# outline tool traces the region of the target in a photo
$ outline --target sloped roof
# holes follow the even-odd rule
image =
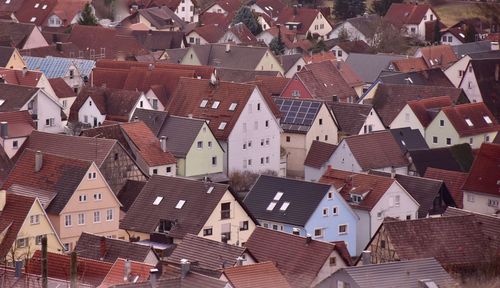
[[[167,149],[177,156],[181,157],[185,157],[189,151],[192,146],[202,127],[205,122],[204,120],[185,117],[173,116],[169,116],[165,121],[161,129],[158,133],[159,137],[163,136],[167,136],[166,143]]]
[[[473,192],[489,194],[500,198],[500,177],[499,173],[500,163],[500,144],[483,143],[480,148],[471,168],[469,175],[461,190]]]
[[[430,5],[422,4],[414,4],[396,3],[392,3],[389,9],[384,16],[384,20],[392,24],[400,26],[404,24],[420,24],[427,11],[430,9],[432,9]]]
[[[388,130],[392,135],[400,147],[401,151],[405,152],[408,151],[424,149],[428,149],[429,147],[421,133],[419,129],[412,129],[409,127],[404,127],[402,128],[397,128]]]
[[[361,40],[351,40],[353,41],[348,41],[340,42],[334,45],[333,47],[338,46],[344,51],[348,53],[369,53],[371,50],[371,48],[365,41]]]
[[[185,33],[180,31],[143,31],[133,30],[132,34],[145,48],[149,50],[154,51],[169,49],[180,48],[186,44]]]
[[[84,0],[73,0],[71,1],[57,1],[55,6],[50,15],[57,15],[63,22],[63,28],[72,25],[71,21],[83,10],[88,1]],[[43,24],[48,24],[47,22]]]
[[[292,287],[286,280],[277,268],[273,262],[269,261],[259,263],[229,268],[224,269],[224,274],[233,288],[241,288],[266,287],[283,288],[288,288]]]
[[[281,73],[277,71],[259,70],[253,70],[239,69],[218,67],[217,66],[216,71],[217,78],[223,81],[242,83],[256,81],[257,76],[258,77],[276,78],[283,79],[288,79],[283,77],[275,77],[281,75]]]
[[[249,4],[254,3],[262,9],[270,16],[274,18],[278,16],[281,11],[286,7],[286,4],[284,3],[280,0],[256,0],[252,1],[249,1],[248,5]]]
[[[346,61],[356,73],[361,78],[363,82],[368,83],[372,83],[376,81],[381,71],[388,69],[390,66],[392,61],[406,58],[406,56],[400,55],[374,54],[350,53]],[[370,63],[370,65],[366,65],[366,63]]]
[[[19,10],[15,13],[15,17],[21,22],[28,23],[32,23],[38,26],[42,26],[45,22],[47,18],[52,12],[52,11],[57,4],[58,0],[46,0],[42,2],[38,0],[23,0],[23,3]]]
[[[123,287],[119,284],[124,284],[126,285],[132,282],[139,283],[145,281],[149,279],[151,269],[155,268],[155,266],[138,261],[132,261],[128,259],[120,258],[116,260],[104,279],[103,280],[100,287]],[[128,260],[130,264],[130,273],[127,279],[124,278],[125,265]]]
[[[261,175],[246,196],[244,202],[253,215],[258,219],[280,223],[284,223],[292,225],[304,226],[312,215],[318,208],[319,203],[323,200],[330,189],[330,185],[326,185],[322,184],[271,176]],[[267,209],[271,202],[275,202],[275,207],[270,211]],[[282,193],[281,199],[275,201],[274,199],[278,192]],[[307,191],[309,197],[304,197],[304,191]],[[287,207],[284,203],[288,203]]]
[[[6,67],[11,58],[13,53],[14,53],[16,48],[12,47],[5,47],[1,46],[0,49],[0,67]]]
[[[57,194],[46,209],[47,213],[58,215],[64,208],[81,182],[85,177],[87,172],[91,166],[93,162],[77,159],[64,157],[46,153],[42,153],[42,169],[38,172],[34,172],[35,162],[35,156],[36,152],[27,148],[16,163],[3,185],[3,189],[7,189],[14,184],[16,184],[41,189],[48,191],[57,192]]]
[[[336,149],[338,145],[335,145],[315,140],[312,143],[303,165],[316,168],[321,168],[323,164],[325,164],[330,158],[333,153]]]
[[[235,11],[231,12],[226,16],[224,13],[207,12],[204,12],[199,15],[199,21],[205,25],[216,25],[222,28],[223,29],[227,29],[227,28],[231,22],[234,17]],[[233,1],[236,2],[238,1]]]
[[[170,8],[166,6],[157,7],[153,7],[142,9],[140,9],[136,12],[143,17],[148,21],[158,30],[165,29],[172,27],[179,27],[180,31],[185,27],[186,23],[180,18]]]
[[[422,57],[418,57],[416,58],[409,58],[392,61],[392,63],[397,71],[404,72],[418,71],[428,69],[427,63],[425,61]]]
[[[394,166],[395,167],[400,167],[407,166],[408,162],[404,155],[404,153],[390,131],[378,131],[369,134],[355,135],[344,138],[345,144],[346,142],[353,156],[364,171],[371,169],[376,169]],[[367,147],[371,147],[368,150]]]
[[[176,177],[172,177],[153,175],[141,191],[123,219],[120,224],[121,229],[147,233],[153,233],[158,226],[161,219],[176,222],[170,230],[169,235],[176,238],[182,238],[186,233],[198,234],[222,197],[228,190],[228,186],[214,183],[207,183],[200,181],[184,179]],[[185,203],[180,210],[175,207],[181,199],[185,201]],[[153,204],[158,197],[163,197],[158,205]],[[215,187],[210,193],[206,193],[210,186]],[[146,209],[149,213],[143,213]]]
[[[255,81],[260,81],[265,88],[270,92],[272,96],[280,96],[283,91],[288,84],[290,80],[289,78],[281,77],[270,76],[266,76],[261,74],[255,76]]]
[[[164,124],[165,120],[169,117],[168,112],[155,110],[144,109],[138,108],[134,112],[132,119],[137,119],[145,123],[156,136],[158,136],[160,131]],[[183,131],[186,133],[187,131]]]
[[[33,24],[9,22],[0,24],[0,42],[3,46],[14,47],[20,49],[22,49],[34,29],[39,29]],[[28,20],[24,22],[29,22],[29,20]],[[23,2],[21,1],[15,1],[18,2]]]
[[[3,147],[4,146],[0,147],[0,185],[3,185],[3,181],[6,179],[10,172],[14,164],[13,162],[6,153]]]
[[[224,29],[218,25],[216,24],[205,24],[205,25],[198,27],[196,27],[189,33],[185,36],[189,37],[190,33],[195,32],[209,43],[217,43],[225,33]]]
[[[472,59],[469,64],[473,67],[474,74],[480,91],[483,102],[498,120],[500,119],[500,80],[499,76],[500,70],[500,54],[497,54],[496,58],[492,59],[484,59],[480,60]]]
[[[113,239],[83,232],[80,236],[74,249],[78,254],[79,257],[112,263],[114,263],[120,258],[128,259],[134,261],[141,262],[145,262],[148,255],[153,251],[151,247],[135,243],[117,239]],[[105,254],[101,256],[101,244],[104,247]]]
[[[82,77],[86,76],[90,77],[90,73],[95,66],[95,61],[91,60],[84,59],[70,58],[54,57],[50,56],[45,57],[41,57],[23,56],[29,69],[34,70],[38,69],[44,73],[47,78],[55,78],[64,77],[69,75],[69,69],[72,64],[77,68],[80,73]]]
[[[486,40],[484,41],[479,41],[467,43],[465,43],[458,45],[453,45],[452,48],[455,53],[457,57],[461,58],[466,55],[474,54],[483,53],[485,52],[490,53],[491,49],[491,41]],[[499,50],[498,52],[497,50],[496,54],[500,54]],[[491,53],[494,54],[496,53]]]
[[[345,103],[336,102],[329,104],[329,106],[333,113],[341,131],[350,135],[357,135],[361,130],[365,121],[373,107],[367,104],[363,104]]]
[[[466,173],[455,171],[440,169],[432,167],[428,167],[425,172],[424,177],[427,178],[435,179],[443,181],[454,200],[457,208],[463,208],[463,193],[461,189],[466,180],[468,173]]]
[[[408,152],[412,160],[412,163],[415,167],[419,175],[424,175],[426,169],[430,167],[454,171],[467,172],[472,164],[474,157],[470,145],[466,143],[448,147],[420,150],[413,150]]]
[[[76,97],[77,95],[73,89],[65,82],[63,78],[51,78],[53,79],[48,79],[49,82],[56,95],[59,99],[67,98]]]
[[[202,65],[206,65],[210,66],[219,67],[239,69],[255,70],[263,57],[267,54],[270,57],[274,57],[272,52],[266,47],[230,45],[230,52],[226,52],[227,44],[207,44],[205,45],[192,45],[190,49],[196,54]]]
[[[446,75],[441,68],[433,68],[425,70],[408,72],[384,71],[380,72],[379,80],[383,83],[389,84],[422,85],[433,86],[454,87]]]
[[[139,181],[131,180],[127,179],[124,186],[122,187],[118,193],[117,197],[122,205],[121,209],[125,212],[127,212],[130,207],[133,203],[146,183],[146,181]]]
[[[25,111],[0,112],[0,122],[7,122],[8,126],[8,137],[10,138],[25,137],[30,136],[31,132],[35,130],[35,125],[31,116],[27,110],[23,110]]]
[[[496,119],[483,102],[476,103],[465,104],[443,107],[441,111],[444,113],[460,137],[472,136],[495,131],[500,131],[500,126],[496,120]],[[468,124],[469,122],[473,125]]]
[[[218,5],[228,13],[235,12],[240,8],[241,4],[239,1],[225,0],[216,0],[213,4],[206,8],[212,7],[212,6],[217,4]]]
[[[421,54],[423,58],[426,62],[429,68],[439,67],[446,68],[451,64],[457,61],[458,59],[450,45],[440,45],[436,46],[431,46],[423,47],[418,50]]]
[[[297,34],[303,34],[305,35],[320,11],[319,9],[306,8],[302,7],[298,8],[290,7],[284,7],[278,17],[276,22],[284,25],[289,22],[297,22],[301,24],[297,30]]]
[[[39,88],[33,87],[5,84],[0,84],[0,100],[4,100],[3,104],[0,107],[0,112],[7,112],[18,111],[38,92]]]
[[[366,15],[356,17],[347,19],[346,22],[351,24],[353,26],[366,37],[371,39],[372,38],[373,38],[376,32],[378,24],[381,20],[380,16],[376,14],[372,14],[370,15],[366,14]],[[344,50],[348,53],[350,51]],[[355,52],[357,51],[353,51],[351,52]]]
[[[281,115],[280,123],[283,130],[289,133],[295,133],[306,134],[312,126],[320,110],[324,104],[320,101],[297,99],[291,99],[275,97],[274,102],[280,111]]]
[[[247,27],[244,23],[241,22],[236,24],[232,25],[226,33],[230,32],[234,34],[241,42],[241,44],[246,45],[255,45],[259,42],[258,41],[257,39]]]
[[[299,59],[303,57],[302,54],[297,54],[291,54],[281,55],[279,56],[280,62],[286,74],[291,68],[294,68],[294,66],[293,66]]]
[[[443,96],[439,97],[435,97],[424,99],[408,101],[407,104],[424,128],[428,126],[437,114],[438,110],[444,107],[450,106],[453,104],[451,98],[447,96]]]
[[[51,191],[40,189],[36,187],[31,187],[17,184],[13,184],[7,189],[8,193],[15,194],[28,197],[38,198],[38,199],[45,210],[48,206],[57,195],[57,191]]]
[[[16,85],[19,85],[32,87],[36,87],[42,76],[42,72],[38,71],[30,71],[16,70],[12,69],[0,68],[0,76],[4,79],[4,83]]]

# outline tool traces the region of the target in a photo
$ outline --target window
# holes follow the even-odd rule
[[[19,238],[21,239],[17,239],[16,243],[18,248],[22,248],[27,247],[28,243],[28,238]]]
[[[73,79],[74,77],[74,70],[72,69],[69,70],[69,75],[70,79]]]
[[[241,221],[239,227],[240,227],[240,231],[245,231],[249,229],[249,221]]]
[[[187,202],[184,200],[179,200],[175,207],[177,209],[182,209],[183,205]]]
[[[44,125],[49,126],[51,127],[54,126],[55,120],[54,118],[50,118],[46,119],[46,124]]]
[[[203,147],[203,141],[198,141],[197,143],[197,147],[198,149],[202,149]]]
[[[220,103],[220,101],[214,101],[212,104],[211,108],[213,109],[217,109],[219,107]]]
[[[269,120],[266,120],[265,123],[265,127],[268,128],[269,126]]]
[[[483,118],[487,124],[492,124],[492,121],[489,116],[483,116]]]
[[[264,157],[261,157],[260,159],[260,163],[263,164],[264,164]]]
[[[278,202],[272,202],[267,206],[266,210],[268,211],[272,211],[275,207],[277,203]]]
[[[222,232],[221,235],[221,242],[226,243],[231,240],[231,232]]]
[[[377,214],[377,218],[380,219],[384,218],[383,217],[383,212],[378,212]]]
[[[346,234],[347,234],[348,230],[348,228],[347,224],[343,224],[338,226],[339,235]]]
[[[203,236],[209,236],[213,235],[213,228],[211,227],[207,227],[209,228],[204,228],[203,231]]]
[[[203,108],[205,108],[208,102],[208,100],[202,100],[201,104],[200,102],[200,107]]]
[[[386,243],[385,240],[381,240],[380,244],[380,248],[384,249],[386,247]]]
[[[16,140],[14,140],[12,144],[13,149],[17,149],[18,147],[18,141]]]
[[[342,57],[343,52],[341,51],[343,50],[338,50],[337,53],[338,57]]]
[[[395,206],[398,207],[400,206],[400,195],[396,195],[395,198]]]
[[[252,164],[252,159],[248,159],[248,166],[251,166]]]
[[[37,235],[35,238],[35,244],[37,245],[41,245],[42,239],[45,235]]]
[[[217,158],[218,157],[214,156],[212,158],[212,166],[216,166],[217,164]]]
[[[152,174],[155,175],[159,174],[158,173],[158,169],[153,169],[153,170]]]
[[[290,136],[286,136],[286,142],[290,142],[291,138]]]
[[[488,199],[488,206],[491,207],[497,207],[499,206],[499,202],[498,200]]]
[[[448,36],[448,42],[452,42],[452,36]]]
[[[339,207],[335,206],[333,207],[332,208],[332,215],[337,216],[338,214],[338,208]]]
[[[300,97],[300,91],[298,90],[292,90],[291,96],[294,97]]]
[[[219,126],[218,125],[218,130],[224,130],[225,126],[226,128],[227,122],[221,122]]]
[[[40,215],[36,214],[38,215],[31,215],[30,218],[30,224],[32,225],[36,225],[40,223]]]
[[[171,173],[172,169],[172,167],[168,166],[170,167],[166,167],[166,173]]]
[[[327,198],[331,200],[332,198],[333,200],[333,194],[334,196],[333,192],[329,192],[328,191]]]
[[[194,37],[189,37],[189,43],[195,43]]]
[[[292,230],[292,234],[295,235],[300,235],[300,228],[294,227]]]
[[[264,157],[266,158],[266,163],[267,165],[270,161],[270,157],[268,156]]]
[[[252,140],[248,141],[248,147],[250,148],[252,145],[252,141],[250,141]]]
[[[270,143],[270,139],[268,138],[267,137],[265,142],[266,146],[268,146]]]
[[[94,219],[93,220],[94,223],[99,223],[101,222],[100,217],[100,211],[94,211],[93,216]]]
[[[258,130],[258,121],[255,121],[254,124],[254,130]]]
[[[143,108],[143,102],[142,99],[139,103],[140,108]]]
[[[212,148],[212,141],[208,141],[207,143],[207,147],[210,148]]]
[[[314,230],[314,236],[315,238],[319,238],[323,237],[323,228],[318,228]]]
[[[243,161],[243,168],[247,168],[247,161],[245,158]]]
[[[485,137],[485,142],[490,142],[490,137],[491,136],[487,135]]]
[[[330,257],[329,260],[330,266],[336,266],[336,257]]]
[[[106,214],[106,221],[112,221],[113,219],[113,209],[107,209]]]
[[[236,107],[237,107],[237,103],[231,103],[230,108],[229,106],[229,111],[235,111]]]
[[[319,125],[322,125],[323,123],[323,119],[320,118],[319,121]]]
[[[71,215],[65,215],[65,227],[69,227],[72,226],[72,219]]]
[[[90,180],[96,179],[96,172],[91,172],[89,173],[88,174],[88,179],[92,179]]]
[[[439,126],[444,127],[444,120],[440,120],[439,123],[440,123]]]
[[[261,105],[259,102],[257,105],[257,110],[260,111],[261,109]]]
[[[416,32],[416,28],[414,27],[412,27],[411,30],[412,33],[415,33]]]
[[[411,220],[411,215],[406,215],[406,220]]]
[[[322,213],[323,216],[328,216],[329,212],[329,209],[327,208],[323,208]]]
[[[225,202],[227,203],[221,203],[221,219],[229,219],[230,217],[230,202]]]
[[[466,118],[465,121],[470,128],[471,126],[472,128],[473,124],[469,118]]]
[[[79,196],[79,202],[86,202],[87,200],[87,195],[85,194],[83,194]]]
[[[245,150],[246,150],[247,146],[247,145],[246,141],[245,143],[243,143],[242,149]]]
[[[83,213],[79,213],[78,216],[78,225],[84,225],[85,223],[85,214]]]
[[[95,193],[94,196],[93,195],[95,201],[103,200],[102,199],[102,194],[100,193]]]
[[[287,207],[288,208],[290,204],[290,202],[283,202],[282,206],[280,207],[280,211],[286,211]]]
[[[444,36],[442,38],[442,42],[446,42],[447,38],[448,37]]]
[[[438,143],[438,137],[434,136],[433,139],[433,143]]]

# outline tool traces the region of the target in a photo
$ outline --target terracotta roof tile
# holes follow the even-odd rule
[[[426,62],[429,68],[439,67],[446,68],[451,64],[457,61],[458,59],[456,55],[450,45],[440,45],[436,46],[431,46],[420,48],[419,50],[423,58]]]
[[[48,80],[57,97],[61,99],[63,98],[67,98],[76,97],[77,95],[73,89],[65,82],[63,78],[53,78]]]
[[[415,4],[393,3],[385,15],[384,19],[390,23],[398,25],[409,24],[420,24],[424,17],[426,12],[430,9],[432,9],[430,5],[420,4]]]
[[[25,86],[5,84],[0,84],[0,99],[4,101],[0,108],[0,112],[6,112],[19,111],[23,106],[27,104],[30,99],[38,92],[39,88]]]
[[[280,0],[256,0],[255,3],[257,5],[263,9],[265,13],[266,13],[272,17],[277,17],[282,10],[286,7],[286,4]]]
[[[415,58],[409,58],[397,60],[393,61],[392,63],[397,71],[405,72],[418,71],[428,69],[428,67],[425,61],[422,57],[419,57]]]
[[[261,81],[263,86],[270,92],[272,96],[277,96],[281,95],[281,94],[291,79],[283,77],[263,76],[258,75],[254,77],[256,81]]]
[[[408,101],[407,104],[421,123],[423,127],[427,127],[431,122],[437,114],[440,109],[444,107],[451,106],[453,103],[450,97],[446,96],[440,97],[434,97],[425,99]]]
[[[44,1],[36,0],[24,0],[22,5],[20,9],[15,13],[15,17],[21,22],[28,23],[32,23],[38,26],[42,26],[46,22],[47,18],[52,12],[52,11],[57,4],[58,0],[42,0]]]
[[[4,79],[4,83],[18,85],[33,87],[37,87],[41,77],[42,77],[43,73],[39,71],[28,71],[24,72],[24,74],[22,70],[15,70],[3,68],[0,68],[0,76]]]
[[[305,160],[304,165],[311,167],[317,168],[321,168],[330,158],[333,153],[337,147],[337,145],[327,143],[314,140],[312,143],[308,153]]]
[[[51,14],[56,15],[63,21],[62,23],[63,27],[71,26],[71,21],[82,11],[85,5],[89,1],[85,0],[62,1],[58,0]],[[44,23],[44,26],[50,23]]]
[[[189,38],[190,33],[195,32],[209,43],[217,43],[221,38],[224,34],[225,32],[223,28],[216,24],[206,24],[200,27],[197,27],[185,36]]]
[[[105,277],[99,287],[106,288],[115,285],[123,284],[127,284],[132,281],[135,283],[145,281],[149,279],[151,269],[155,268],[155,266],[140,262],[130,261],[130,273],[127,280],[124,279],[124,272],[127,259],[119,258],[114,263]]]
[[[472,65],[476,81],[479,89],[481,93],[482,100],[488,108],[499,121],[500,119],[500,83],[499,79],[500,67],[500,57],[497,56],[495,59],[471,60],[469,65]]]
[[[474,103],[443,107],[442,110],[457,132],[462,137],[476,135],[489,132],[500,131],[500,126],[497,122],[493,114],[491,113],[483,102],[477,102],[479,103]]]
[[[257,39],[251,32],[247,27],[246,25],[240,22],[231,26],[228,31],[229,32],[233,33],[241,42],[241,44],[246,45],[254,45],[258,44],[258,40]]]
[[[463,208],[463,193],[461,189],[466,180],[468,173],[466,173],[455,171],[446,170],[430,167],[425,171],[424,177],[433,179],[442,180],[445,184],[453,198],[458,208]]]
[[[480,148],[471,168],[469,175],[462,188],[462,190],[493,195],[500,198],[500,176],[498,172],[500,171],[500,144],[495,144],[483,143]]]
[[[229,268],[224,270],[224,274],[233,288],[271,287],[278,288],[289,288],[291,287],[272,261],[266,261],[260,263],[248,265]]]
[[[0,112],[0,122],[7,122],[8,126],[8,137],[10,138],[25,137],[30,136],[31,132],[35,130],[35,125],[31,116],[27,110],[22,111],[6,112]]]
[[[284,25],[288,22],[297,22],[301,23],[300,28],[296,30],[298,34],[303,34],[305,35],[320,11],[320,10],[316,9],[306,8],[302,8],[284,7],[278,17],[276,22]]]
[[[13,47],[20,49],[24,47],[26,41],[33,31],[34,29],[38,29],[34,24],[22,23],[9,22],[0,24],[0,42],[2,46]],[[9,50],[13,50],[11,47]],[[9,56],[10,57],[12,53],[10,53]],[[5,61],[1,63],[6,63]],[[29,22],[29,20],[25,22]]]
[[[351,41],[346,41],[338,43],[334,46],[339,46],[342,50],[348,53],[370,53],[372,49],[365,41],[361,40],[353,40]]]
[[[199,21],[205,25],[215,25],[223,29],[225,29],[228,27],[232,20],[234,15],[234,12],[232,12],[228,15],[227,16],[222,13],[209,12],[205,12],[199,15]]]

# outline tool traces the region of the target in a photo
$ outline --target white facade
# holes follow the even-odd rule
[[[372,132],[385,130],[385,127],[380,118],[374,109],[372,108],[367,116],[363,125],[358,134],[358,135],[367,134],[371,133]]]
[[[211,6],[204,12],[213,13],[217,13],[224,14],[226,17],[227,15],[229,13],[220,6],[221,5],[215,4]]]
[[[441,44],[454,46],[455,45],[460,45],[464,43],[451,33],[449,32],[445,32],[441,37]]]
[[[181,19],[186,22],[198,22],[198,16],[195,12],[195,8],[196,8],[193,1],[189,0],[181,0],[176,10],[175,9],[175,14]]]
[[[199,35],[197,32],[193,31],[186,35],[186,39],[189,44],[204,45],[209,43],[209,42]]]
[[[489,215],[494,215],[500,208],[500,197],[488,194],[480,193],[476,193],[468,191],[463,191],[463,209],[470,211],[484,214]]]
[[[425,137],[425,129],[408,104],[406,104],[400,112],[394,119],[391,123],[390,126],[391,129],[409,127],[412,129],[418,129],[422,136]]]
[[[410,36],[414,36],[420,40],[425,40],[425,36],[426,32],[425,28],[425,22],[429,21],[433,21],[437,19],[437,17],[431,9],[428,9],[428,10],[419,24],[415,25],[416,24],[410,24],[404,25],[406,29],[406,34]]]
[[[349,35],[349,39],[347,40],[362,40],[367,43],[371,43],[371,39],[368,38],[349,22],[346,21],[337,27],[329,33],[327,39],[334,39],[339,38],[339,35],[345,31]]]
[[[243,171],[262,172],[268,170],[279,172],[280,162],[280,135],[281,129],[278,122],[258,88],[255,88],[234,126],[226,142],[220,142],[225,152],[224,170],[228,175],[232,172],[237,171]],[[263,140],[264,145],[261,145]]]
[[[163,111],[165,111],[165,107],[163,104],[156,95],[152,89],[150,89],[145,93],[145,97],[147,98],[149,103],[150,103],[152,110]]]
[[[345,62],[346,61],[348,57],[348,53],[341,48],[337,45],[330,50],[331,51],[332,51],[336,57],[337,60],[339,60],[339,59]]]
[[[306,64],[305,60],[302,57],[298,59],[288,71],[286,71],[285,76],[287,78],[293,78],[297,72],[299,72]]]
[[[167,165],[155,166],[149,167],[149,175],[158,175],[175,177],[176,175],[176,165],[174,164],[170,164],[172,165]]]
[[[18,138],[5,138],[7,139],[0,138],[0,143],[8,157],[11,158],[18,152],[22,144],[26,141],[27,137],[20,137]]]
[[[308,30],[311,34],[311,35],[316,34],[320,36],[324,36],[326,37],[329,32],[331,32],[332,28],[331,24],[328,22],[321,12],[318,12],[318,13]]]
[[[459,88],[463,88],[462,89],[471,103],[479,102],[483,102],[482,96],[479,87],[477,83],[477,80],[472,66],[469,61],[466,69],[465,70],[463,78],[460,84]]]
[[[101,125],[104,121],[106,117],[106,115],[102,115],[98,108],[96,106],[94,102],[89,96],[78,112],[78,121],[82,123],[89,124],[93,127],[96,127]]]
[[[23,105],[20,111],[28,110],[30,114],[35,115],[34,120],[38,131],[46,132],[51,133],[59,133],[63,131],[63,128],[61,116],[61,111],[62,107],[57,100],[41,89],[40,88],[29,101]]]
[[[459,57],[463,57],[461,59],[454,63],[444,71],[445,74],[450,81],[454,86],[455,87],[459,87],[464,74],[468,64],[471,59],[470,56],[466,55],[459,55]]]

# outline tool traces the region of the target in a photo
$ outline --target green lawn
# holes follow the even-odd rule
[[[440,6],[434,7],[434,9],[445,25],[450,26],[458,22],[463,19],[475,17],[479,17],[486,20],[488,19],[488,16],[484,13],[482,8],[486,8],[491,14],[494,10],[495,12],[500,14],[500,4],[490,4],[487,7],[488,4],[471,2],[467,3],[462,2],[460,3],[452,3],[454,2]]]

